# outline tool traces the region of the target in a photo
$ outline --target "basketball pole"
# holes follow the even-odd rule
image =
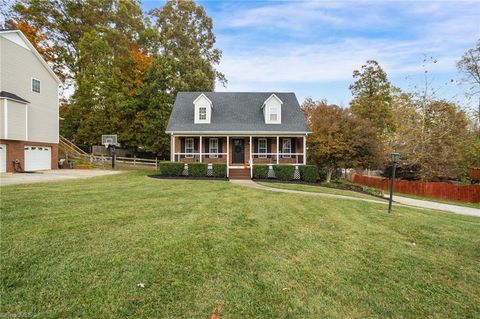
[[[116,157],[115,150],[115,145],[113,145],[111,146],[112,160],[112,169],[115,169],[115,161]]]

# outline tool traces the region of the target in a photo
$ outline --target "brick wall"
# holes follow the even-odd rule
[[[6,168],[7,172],[14,172],[14,166],[13,162],[17,159],[21,162],[20,163],[21,168],[24,168],[24,146],[38,146],[51,147],[51,169],[58,169],[58,144],[45,143],[37,142],[24,141],[4,140],[0,140],[0,144],[5,144],[7,149],[6,160]]]

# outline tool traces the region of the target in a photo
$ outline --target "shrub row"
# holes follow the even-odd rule
[[[272,165],[273,169],[275,173],[275,179],[285,181],[289,181],[294,179],[295,166],[291,165]],[[306,182],[313,183],[317,181],[319,175],[318,168],[314,165],[299,165],[300,173],[300,179]],[[253,165],[253,175],[254,179],[267,179],[268,177],[269,165]]]
[[[161,162],[159,165],[160,175],[172,177],[181,176],[184,168],[184,163],[180,162]],[[188,163],[188,175],[192,177],[207,177],[208,163]],[[213,172],[213,177],[220,177],[225,178],[227,175],[227,164],[212,164]]]
[[[183,163],[177,162],[160,162],[159,165],[160,175],[163,176],[181,176],[183,171],[184,165]]]

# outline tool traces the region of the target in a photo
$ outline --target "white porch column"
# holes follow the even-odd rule
[[[199,147],[200,159],[199,161],[201,164],[202,160],[202,145],[203,147],[202,142],[202,136],[200,136],[200,142]]]
[[[306,136],[303,136],[303,165],[306,165]]]
[[[172,139],[171,146],[172,147],[171,154],[171,160],[172,162],[175,161],[175,137],[172,132],[171,139]]]
[[[279,136],[277,136],[276,139],[276,162],[278,166],[279,163],[279,147],[280,149],[279,142]]]
[[[229,144],[229,136],[227,136],[227,152],[226,150],[227,156],[226,155],[227,159],[227,179],[229,176],[229,170],[230,160],[229,155],[230,151]]]
[[[250,136],[249,139],[249,157],[250,173],[252,179],[253,177],[253,165],[252,148],[252,136]]]

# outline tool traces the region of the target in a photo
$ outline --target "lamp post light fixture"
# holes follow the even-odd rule
[[[392,166],[392,171],[390,183],[390,195],[389,200],[388,213],[391,213],[392,203],[393,193],[395,176],[396,168],[396,166],[400,158],[400,154],[398,153],[391,153],[390,156],[391,156]]]

